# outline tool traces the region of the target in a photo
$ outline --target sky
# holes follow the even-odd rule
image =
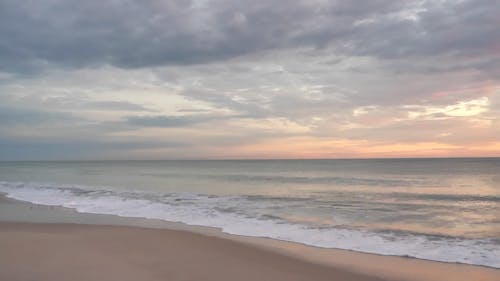
[[[0,0],[0,160],[78,160],[187,159],[334,158],[500,156],[500,4],[499,0],[451,1],[373,0],[369,1],[285,0],[220,0],[107,0]]]

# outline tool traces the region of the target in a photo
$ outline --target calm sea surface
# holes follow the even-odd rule
[[[221,228],[224,232],[243,235],[268,237],[321,247],[345,249],[382,254],[408,256],[441,261],[467,263],[500,268],[500,158],[471,158],[467,159],[394,159],[348,160],[178,161],[59,162],[0,162],[0,191],[15,199],[48,205],[57,205],[74,208],[80,212],[111,214],[123,216],[153,218]]]

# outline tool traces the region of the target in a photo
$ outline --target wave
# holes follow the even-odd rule
[[[210,176],[217,179],[221,179],[231,181],[269,182],[278,183],[297,183],[320,184],[335,184],[353,186],[386,186],[390,187],[407,186],[411,186],[419,184],[422,184],[422,181],[412,180],[383,179],[379,178],[368,178],[346,177],[316,176],[312,177],[304,176],[295,176],[255,175],[231,174],[229,175],[222,175]]]
[[[492,238],[476,239],[460,237],[429,235],[429,234],[387,230],[381,231],[358,229],[344,225],[327,225],[317,226],[293,222],[278,214],[262,212],[258,210],[270,210],[274,207],[285,208],[292,208],[298,204],[303,204],[307,199],[258,196],[221,196],[187,193],[167,193],[144,191],[130,191],[101,187],[12,182],[0,182],[0,192],[6,193],[11,198],[38,204],[68,207],[84,213],[108,214],[129,217],[158,219],[202,226],[216,227],[227,233],[240,235],[270,238],[301,243],[318,247],[344,249],[378,254],[411,257],[446,262],[465,263],[500,268],[500,240]]]

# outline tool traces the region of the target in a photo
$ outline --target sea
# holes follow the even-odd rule
[[[445,159],[353,159],[331,160],[210,160],[66,162],[0,162],[0,192],[11,198],[38,204],[71,208],[82,213],[108,214],[129,217],[156,219],[217,228],[226,233],[246,236],[263,237],[295,242],[317,247],[343,249],[362,252],[418,258],[444,262],[472,264],[496,268],[500,268],[500,158],[449,158]]]

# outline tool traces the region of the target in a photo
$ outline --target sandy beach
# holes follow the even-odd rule
[[[18,281],[33,280],[47,281],[72,280],[145,280],[331,280],[351,280],[362,281],[395,280],[497,280],[500,275],[498,270],[471,266],[440,263],[392,257],[382,257],[357,253],[344,253],[333,257],[344,260],[352,266],[335,266],[319,263],[280,251],[275,247],[256,246],[249,243],[180,230],[156,229],[122,226],[34,223],[0,222],[0,280]],[[392,267],[397,269],[388,271],[384,278],[381,269]],[[358,264],[353,268],[357,258]]]
[[[2,222],[0,226],[0,280],[20,281],[29,280],[142,280],[146,281],[153,280],[343,280],[374,281],[383,279],[310,263],[233,241],[186,232],[171,230],[137,228],[117,226],[99,226],[85,225],[10,223]]]

